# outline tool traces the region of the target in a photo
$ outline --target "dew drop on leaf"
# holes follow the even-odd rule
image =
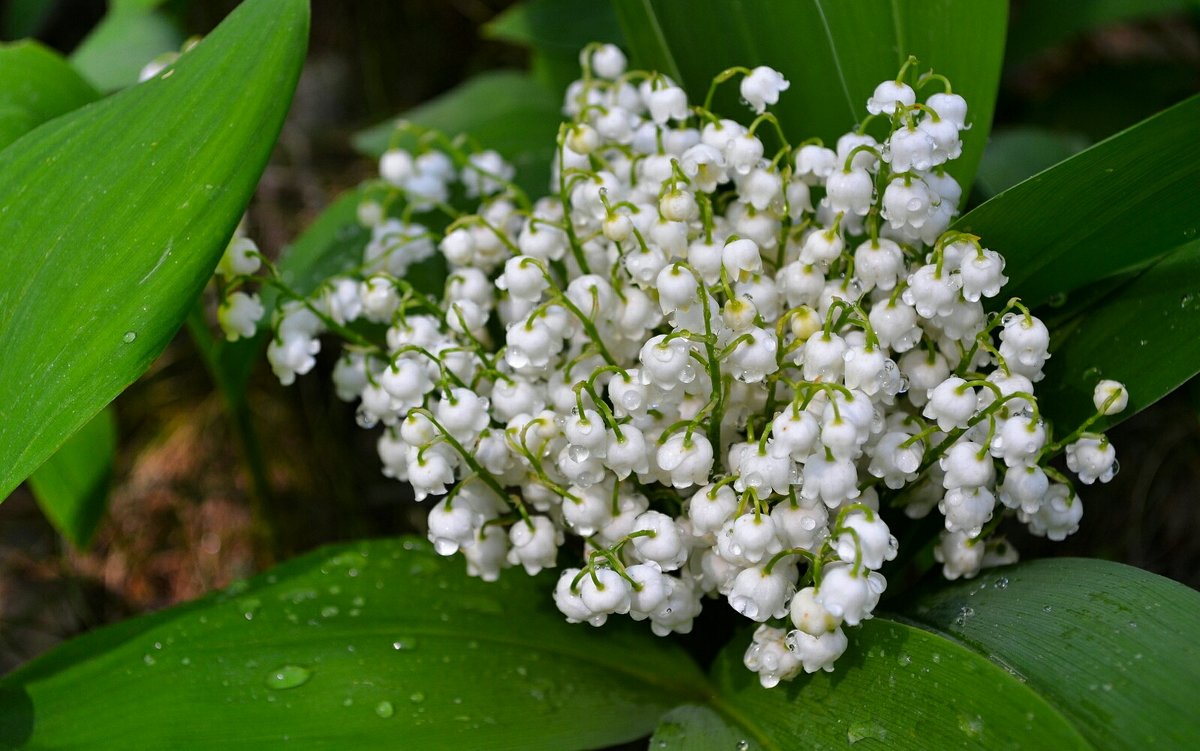
[[[283,690],[295,688],[304,685],[311,677],[312,673],[309,669],[295,665],[285,665],[272,671],[267,675],[266,682],[267,687],[274,690]]]
[[[390,718],[394,713],[394,707],[390,702],[385,700],[386,701],[380,701],[375,707],[375,714],[382,718]]]

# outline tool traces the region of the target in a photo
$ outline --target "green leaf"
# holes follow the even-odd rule
[[[850,646],[832,672],[799,677],[774,689],[763,689],[741,663],[747,638],[738,639],[719,656],[712,672],[720,694],[707,705],[719,711],[724,720],[701,708],[684,708],[668,715],[655,737],[659,748],[676,750],[834,748],[871,740],[865,747],[915,750],[936,748],[1119,749],[1191,747],[1200,735],[1200,721],[1192,706],[1200,686],[1200,595],[1182,585],[1127,566],[1092,560],[1043,560],[988,572],[977,579],[951,584],[917,599],[904,616],[873,619],[850,633]]]
[[[1058,709],[1096,749],[1193,748],[1200,737],[1200,717],[1195,710],[1195,699],[1200,693],[1200,593],[1176,582],[1126,565],[1087,559],[1047,559],[986,573],[976,581],[960,582],[921,599],[908,613],[918,622],[979,653],[990,655]]]
[[[112,408],[106,408],[69,439],[59,450],[30,476],[29,482],[38,504],[56,529],[78,549],[87,546],[105,512],[117,442],[116,420]]]
[[[154,10],[152,6],[158,3],[128,2],[114,3],[105,17],[80,44],[72,54],[72,63],[95,85],[103,91],[113,91],[136,83],[142,68],[163,53],[178,51],[183,41],[183,36],[173,22],[165,15]]]
[[[969,186],[988,137],[999,80],[1008,7],[1004,0],[946,0],[942,2],[897,2],[893,0],[859,0],[855,2],[831,2],[827,0],[764,0],[754,3],[710,3],[701,14],[690,0],[615,0],[618,17],[637,64],[654,68],[684,84],[693,98],[703,98],[713,77],[729,67],[766,65],[779,69],[792,84],[771,109],[778,115],[790,139],[797,141],[816,136],[831,142],[866,116],[865,103],[879,82],[894,78],[909,54],[919,57],[921,72],[931,68],[947,77],[970,105],[972,128],[964,133],[963,155],[948,170],[965,186]],[[737,83],[728,83],[718,101],[722,114],[731,115],[748,111],[736,103]]]
[[[96,100],[100,94],[89,84],[58,54],[34,41],[23,41],[9,44],[0,44],[0,150],[41,124]]]
[[[728,721],[714,709],[701,705],[685,705],[676,708],[664,715],[654,733],[649,745],[649,749],[669,749],[673,751],[706,751],[711,748],[723,751],[747,751],[751,748],[762,748],[757,744],[750,744],[745,731]]]
[[[461,133],[469,135],[486,148],[496,149],[517,167],[517,183],[527,190],[545,192],[549,179],[549,167],[560,120],[561,95],[551,91],[525,73],[510,71],[494,71],[475,76],[449,92],[403,114],[402,119],[423,127],[436,129],[452,137]],[[360,133],[353,140],[359,152],[378,157],[391,145],[412,149],[417,141],[410,134],[396,139],[395,121],[388,121]]]
[[[869,740],[877,747],[893,749],[1030,748],[1027,738],[1036,737],[1040,748],[1081,749],[1088,747],[1079,733],[1056,708],[999,665],[965,646],[923,629],[892,620],[876,618],[849,632],[850,645],[831,673],[804,675],[772,689],[764,689],[742,661],[749,638],[739,637],[719,655],[712,673],[720,695],[712,704],[733,725],[733,734],[748,743],[744,746],[706,740],[722,736],[709,729],[713,717],[676,715],[668,721],[680,727],[671,734],[681,739],[668,744],[665,749],[720,749],[743,748],[765,751],[839,748]]]
[[[254,188],[280,128],[304,56],[308,14],[305,0],[250,0],[242,4],[211,36],[160,77],[46,124],[0,154],[0,318],[0,395],[0,499],[145,369],[170,341],[213,269]]]
[[[1054,2],[1022,3],[1015,14],[1009,37],[1007,56],[1009,62],[1020,62],[1045,49],[1063,42],[1090,29],[1123,21],[1129,21],[1197,9],[1200,5],[1194,0],[1074,0],[1068,3]]]
[[[543,52],[555,51],[575,59],[578,69],[578,54],[588,44],[594,42],[620,43],[623,39],[611,0],[528,0],[512,6],[483,27],[483,36],[532,48]]]
[[[1005,191],[960,218],[953,227],[980,235],[984,244],[1005,256],[1009,281],[1004,294],[1021,296],[1031,306],[1104,277],[1142,266],[1195,236],[1200,226],[1200,202],[1193,200],[1200,186],[1200,141],[1196,137],[1196,124],[1200,119],[1200,96],[1195,96],[1134,126]]]
[[[1045,381],[1038,386],[1039,404],[1047,415],[1061,426],[1059,433],[1066,433],[1094,413],[1092,395],[1095,384],[1104,377],[1124,382],[1131,395],[1128,409],[1098,424],[1100,430],[1141,411],[1200,372],[1200,240],[1182,246],[1127,283],[1108,294],[1066,326],[1053,332],[1052,357],[1047,364]]]
[[[1020,182],[1074,155],[1089,145],[1087,137],[1076,133],[1059,133],[1036,127],[1015,127],[994,131],[981,159],[975,185],[976,189],[984,199],[990,198]]]
[[[552,602],[553,575],[534,578],[509,570],[494,584],[466,577],[462,560],[437,557],[427,543],[410,539],[335,546],[304,556],[225,594],[106,628],[73,641],[0,681],[0,740],[32,749],[259,749],[283,744],[299,749],[578,749],[602,747],[647,735],[663,712],[676,703],[700,700],[707,684],[679,647],[651,635],[645,624],[621,623],[598,628],[567,624]]]

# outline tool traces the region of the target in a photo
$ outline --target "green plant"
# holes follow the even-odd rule
[[[33,748],[262,746],[286,741],[306,747],[595,748],[653,734],[652,748],[820,748],[869,740],[895,747],[1080,747],[1186,746],[1200,736],[1186,701],[1200,679],[1196,642],[1200,598],[1188,588],[1128,567],[1093,560],[1052,559],[985,571],[972,580],[908,590],[855,632],[836,669],[765,690],[739,664],[751,637],[740,629],[708,666],[711,648],[651,637],[644,628],[568,626],[550,602],[553,578],[503,574],[495,585],[469,578],[421,541],[406,538],[325,548],[197,602],[102,629],[65,646],[0,680],[0,745]],[[0,150],[0,263],[12,272],[0,286],[0,393],[10,394],[0,421],[1,495],[39,468],[33,489],[73,542],[85,543],[96,518],[94,482],[64,482],[80,461],[88,478],[102,476],[110,452],[74,448],[112,442],[100,409],[149,365],[187,316],[229,239],[279,128],[304,48],[306,4],[252,0],[157,79],[77,110],[98,96],[48,53],[24,46],[2,50],[0,74],[37,69],[39,91],[55,92],[48,109],[13,94],[11,124],[32,131]],[[466,164],[477,144],[496,148],[517,167],[516,188],[532,192],[547,184],[558,117],[556,87],[573,77],[574,49],[597,37],[626,44],[635,61],[681,82],[698,102],[714,77],[737,65],[778,67],[791,83],[777,105],[782,138],[838,137],[880,80],[892,79],[911,54],[950,80],[970,102],[973,124],[949,173],[968,186],[983,155],[1004,53],[1005,2],[914,5],[765,2],[754,8],[620,0],[581,34],[570,3],[532,2],[509,11],[490,33],[535,46],[533,73],[488,73],[405,117],[411,126],[367,131],[356,144],[372,156],[437,146]],[[1200,100],[1194,97],[994,195],[957,219],[952,229],[976,236],[1007,259],[1011,290],[1057,321],[1038,404],[1062,434],[1092,416],[1093,390],[1103,378],[1127,385],[1131,415],[1200,371],[1196,347],[1197,229],[1195,127]],[[313,306],[322,324],[366,348],[383,331],[337,321],[324,280],[354,269],[395,188],[379,182],[340,200],[276,267],[281,295]],[[234,411],[245,414],[244,383],[252,363],[276,335],[265,325],[238,343],[213,342],[201,314],[188,322]],[[894,583],[930,570],[937,524],[896,522],[902,555],[886,570]],[[430,261],[404,265],[404,298],[419,305],[441,293],[446,269]],[[472,228],[462,206],[450,206],[438,234]],[[717,91],[715,111],[739,111],[730,86]],[[242,289],[240,275],[224,275],[225,295]],[[1105,430],[1119,418],[1101,414],[1087,427]]]

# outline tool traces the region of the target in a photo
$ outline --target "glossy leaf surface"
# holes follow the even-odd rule
[[[251,194],[276,138],[298,75],[306,45],[308,6],[303,0],[251,0],[243,4],[200,45],[157,78],[42,126],[0,154],[0,309],[0,459],[0,498],[4,496],[148,366],[173,336],[212,271]]]
[[[956,91],[970,102],[972,128],[964,133],[963,155],[949,170],[963,185],[970,184],[988,135],[1001,68],[1007,19],[1007,3],[1002,0],[944,0],[937,2],[782,0],[706,4],[702,13],[690,0],[616,0],[616,9],[636,64],[651,67],[682,82],[696,101],[701,102],[712,78],[729,67],[767,65],[780,70],[792,84],[771,109],[779,116],[790,138],[797,141],[817,136],[831,142],[866,116],[865,103],[879,82],[894,78],[909,55],[918,56],[920,72],[931,68],[950,79]],[[749,111],[737,102],[737,83],[730,82],[717,100],[723,115],[742,115]]]
[[[1200,594],[1179,584],[1128,566],[1093,560],[1043,560],[985,572],[975,579],[942,586],[922,597],[902,616],[878,617],[850,633],[850,647],[833,672],[799,677],[774,689],[763,689],[740,662],[747,638],[738,639],[718,658],[713,677],[722,695],[709,705],[721,711],[725,721],[702,708],[683,708],[666,717],[656,736],[660,748],[704,751],[730,748],[729,738],[738,749],[840,748],[850,744],[896,749],[961,748],[1105,748],[1189,747],[1200,734],[1193,704],[1200,679]]]
[[[984,573],[975,581],[960,582],[921,599],[909,612],[915,621],[994,659],[1059,710],[1094,747],[1107,749],[1182,748],[1193,746],[1200,737],[1200,718],[1195,711],[1195,697],[1200,695],[1200,593],[1174,581],[1129,566],[1091,559],[1045,559]]]
[[[314,552],[220,595],[97,631],[73,642],[0,681],[0,745],[23,742],[28,749],[256,749],[283,744],[299,749],[451,748],[542,749],[598,748],[648,735],[660,715],[675,704],[701,699],[706,681],[682,651],[641,624],[622,623],[601,629],[566,623],[551,601],[553,577],[529,578],[521,571],[507,571],[496,584],[466,577],[461,558],[440,558],[425,541],[397,540],[338,546]]]
[[[1192,242],[1171,253],[1132,280],[1102,296],[1095,305],[1052,335],[1052,356],[1046,367],[1047,377],[1038,392],[1047,415],[1058,421],[1060,435],[1069,431],[1093,413],[1092,393],[1096,383],[1104,377],[1125,383],[1131,395],[1128,409],[1098,426],[1113,424],[1144,409],[1200,372],[1200,242]]]
[[[1019,296],[1032,306],[1112,274],[1142,266],[1197,236],[1200,222],[1200,139],[1196,138],[1200,114],[1200,96],[1195,96],[1006,190],[959,219],[953,227],[980,235],[984,244],[1005,256],[1010,280],[1003,294]]]

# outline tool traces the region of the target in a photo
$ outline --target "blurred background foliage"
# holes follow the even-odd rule
[[[419,531],[423,514],[405,487],[380,475],[373,434],[355,427],[352,407],[336,400],[328,380],[334,354],[324,352],[316,372],[285,391],[257,357],[247,385],[235,398],[222,394],[205,364],[220,356],[204,336],[204,317],[196,315],[192,336],[182,334],[144,377],[115,402],[115,445],[111,470],[78,479],[77,496],[108,498],[107,506],[90,504],[80,518],[67,542],[37,507],[33,496],[57,492],[31,482],[0,506],[0,673],[81,631],[197,596],[325,542]],[[472,123],[478,137],[499,139],[519,164],[526,143],[550,143],[535,125],[552,120],[561,88],[577,73],[577,49],[588,40],[620,41],[620,32],[609,0],[530,0],[516,8],[510,0],[314,0],[309,56],[288,122],[246,218],[247,231],[269,255],[279,255],[342,193],[373,173],[374,161],[361,155],[380,151],[390,129],[369,130],[432,99],[414,118],[430,124]],[[979,201],[1200,90],[1200,4],[1193,0],[1093,0],[1053,3],[1014,0],[994,128],[970,200]],[[1024,557],[1083,555],[1122,561],[1200,587],[1200,387],[1194,381],[1111,432],[1124,469],[1110,486],[1082,488],[1087,512],[1080,532],[1063,544],[1016,536]],[[67,56],[101,92],[130,84],[147,60],[209,30],[238,3],[227,0],[0,0],[0,39],[34,37]],[[572,5],[570,28],[550,26],[548,7]],[[110,444],[114,425],[103,416],[94,428]],[[529,169],[545,169],[544,156],[529,153]],[[463,83],[473,105],[463,111]]]

